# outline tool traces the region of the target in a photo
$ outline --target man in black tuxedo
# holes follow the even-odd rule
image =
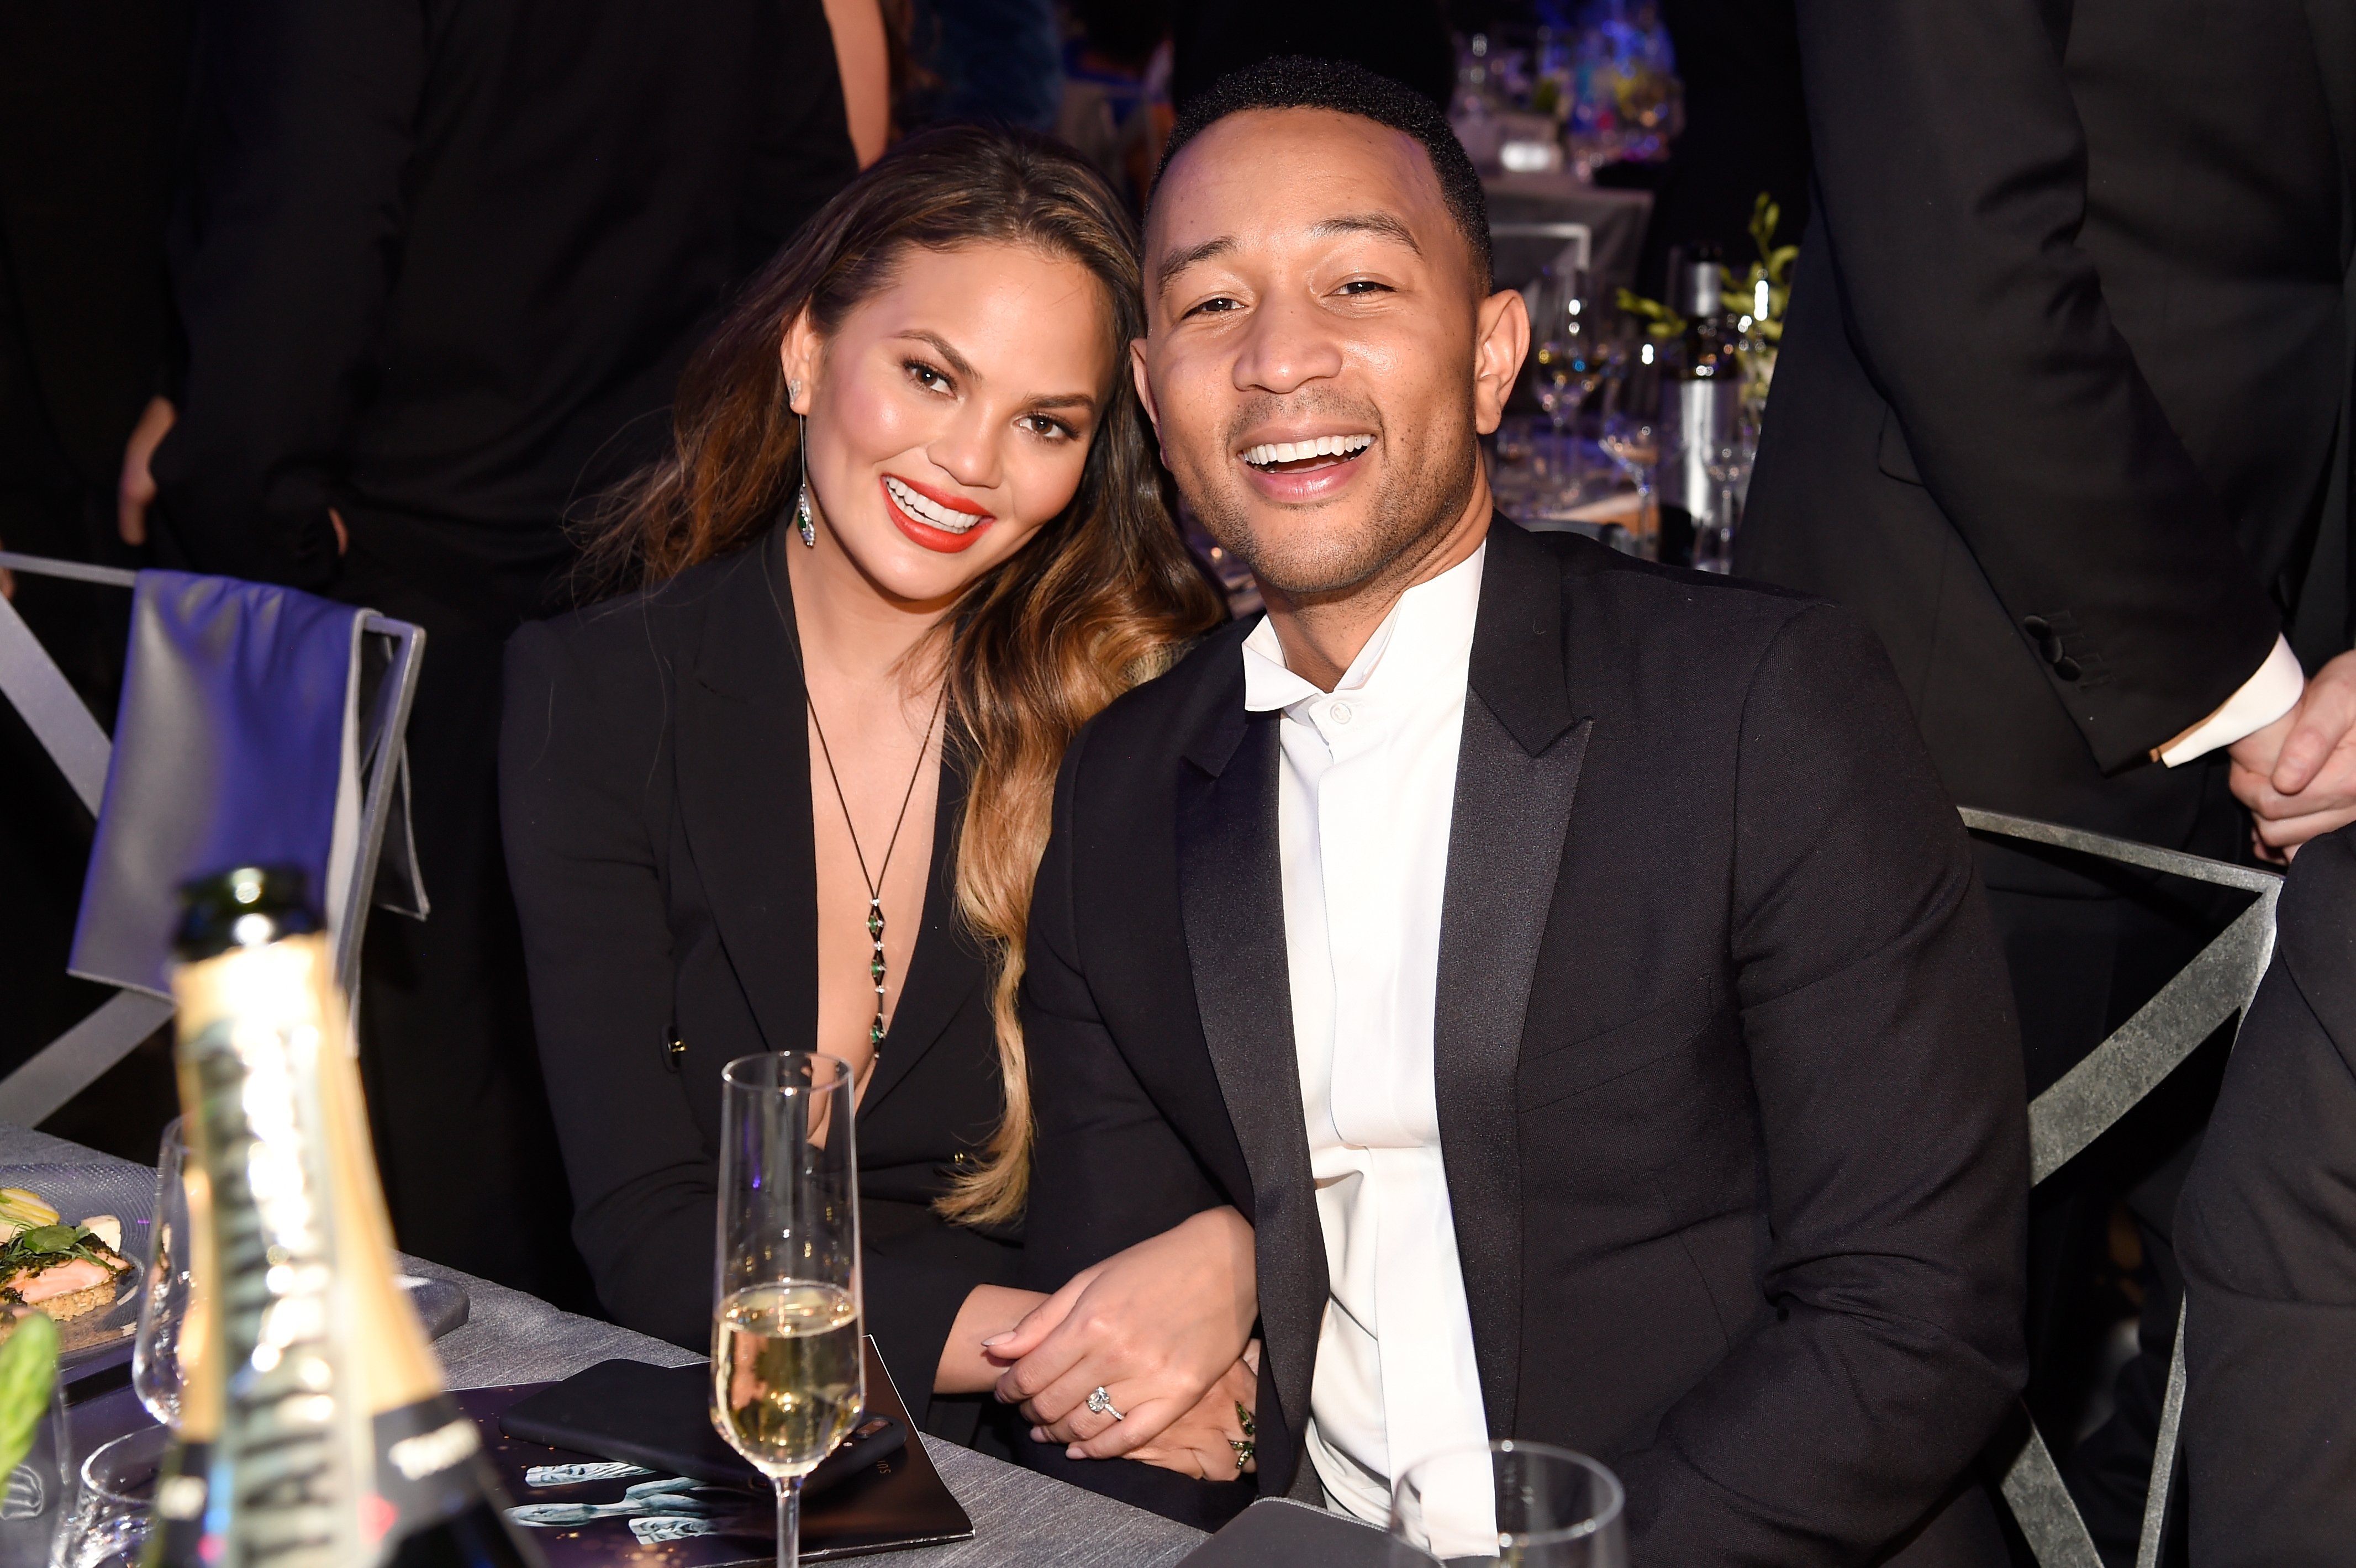
[[[2356,336],[2356,2],[2261,0],[2223,9],[2171,0],[1974,0],[1941,6],[1802,0],[1797,10],[1816,187],[1735,564],[1740,572],[1829,597],[1864,615],[1888,648],[1945,786],[1959,802],[2233,860],[2246,852],[2252,808],[2265,843],[2285,848],[2356,816],[2356,659],[2351,648],[2351,351]],[[2070,1364],[2068,1296],[2103,1250],[2113,1199],[2124,1193],[2144,1229],[2146,1351],[2120,1384],[2116,1423],[2069,1464],[2099,1541],[2131,1553],[2176,1315],[2169,1221],[2205,1098],[2193,1072],[2039,1192],[2031,1241],[2032,1405],[2052,1413],[2043,1368]],[[1988,845],[1981,867],[2017,988],[2032,1097],[2123,1022],[2234,912],[2059,856]]]
[[[1217,635],[1096,720],[1067,755],[1032,913],[1024,1008],[1039,1131],[1025,1266],[1043,1287],[1196,1211],[1231,1202],[1254,1221],[1263,1346],[1257,1407],[1257,1487],[1379,1520],[1391,1479],[1429,1451],[1494,1436],[1553,1440],[1604,1458],[1626,1482],[1635,1556],[1642,1563],[2003,1563],[1995,1520],[1969,1467],[2020,1385],[2019,1260],[2027,1150],[2016,1038],[1966,844],[1870,634],[1822,603],[1632,560],[1574,536],[1534,536],[1493,515],[1476,436],[1494,428],[1528,340],[1518,295],[1492,290],[1479,183],[1442,121],[1412,94],[1355,68],[1290,59],[1241,71],[1189,107],[1151,203],[1146,263],[1151,328],[1135,361],[1170,465],[1208,529],[1255,570],[1270,614]],[[1033,1410],[1090,1456],[1136,1445],[1113,1415],[1050,1388]],[[1041,1462],[1087,1484],[1125,1488],[1124,1469],[1053,1455]],[[1478,1545],[1483,1503],[1459,1497],[1451,1552]]]

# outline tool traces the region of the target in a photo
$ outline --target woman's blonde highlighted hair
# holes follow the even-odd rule
[[[969,781],[957,859],[957,906],[991,956],[991,1007],[1004,1088],[1003,1115],[979,1163],[937,1205],[949,1217],[971,1224],[1006,1223],[1025,1207],[1033,1123],[1018,1002],[1032,887],[1049,831],[1054,783],[1066,745],[1081,725],[1123,690],[1163,668],[1175,647],[1224,618],[1219,599],[1180,541],[1145,417],[1119,365],[1073,503],[1018,552],[971,584],[948,616],[948,698],[951,737]],[[601,592],[645,585],[751,543],[780,522],[800,484],[798,421],[788,407],[779,351],[787,328],[806,312],[823,339],[860,304],[889,286],[905,251],[1004,242],[1078,262],[1100,282],[1115,352],[1146,332],[1135,229],[1119,200],[1091,168],[1055,143],[1027,133],[957,126],[905,140],[836,197],[754,281],[681,377],[671,453],[621,486],[602,511],[584,562],[584,580]]]

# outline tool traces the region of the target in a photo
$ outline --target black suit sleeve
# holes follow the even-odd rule
[[[1939,788],[1879,644],[1841,611],[1816,606],[1787,622],[1754,672],[1743,709],[1730,906],[1731,955],[1762,1135],[1767,1215],[1761,1286],[1773,1311],[1667,1412],[1649,1449],[1623,1458],[1639,1563],[1758,1564],[1863,1561],[1914,1523],[1948,1490],[1997,1426],[2026,1375],[2019,1326],[2029,1157],[2021,1066],[2006,976],[1974,876],[1968,840]]]
[[[1051,836],[1035,881],[1028,930],[1022,1006],[1036,1131],[1025,1237],[1025,1285],[1053,1292],[1081,1269],[1230,1200],[1211,1182],[1116,1045],[1091,991],[1085,966],[1073,880],[1081,832],[1074,799],[1089,734],[1085,730],[1069,750],[1059,778]]]
[[[622,1325],[694,1349],[709,1345],[715,1171],[677,1079],[666,1070],[662,1051],[672,1016],[673,954],[659,868],[641,802],[655,760],[661,692],[618,690],[571,656],[555,628],[536,623],[521,628],[509,645],[500,762],[501,809],[509,867],[522,923],[536,1035],[575,1208],[573,1232],[606,1310]],[[655,657],[643,657],[653,685]]]
[[[327,515],[342,475],[339,457],[359,405],[406,226],[403,178],[426,70],[426,21],[416,0],[255,0],[209,7],[199,28],[192,110],[191,182],[175,249],[175,285],[188,355],[178,421],[153,458],[164,527],[181,558],[195,569],[316,588],[333,578],[338,558]]]
[[[2347,1563],[2356,1533],[2356,1442],[2351,1442],[2348,1391],[2356,1385],[2356,838],[2348,828],[2308,844],[2298,856],[2280,904],[2278,949],[2233,1051],[2215,1110],[2180,1202],[2175,1232],[2187,1290],[2185,1454],[2192,1560],[2209,1568],[2317,1568]]]
[[[2016,625],[2036,617],[2049,624],[2048,677],[2105,771],[2129,764],[2210,714],[2258,669],[2280,628],[2280,615],[2243,560],[2222,501],[2209,490],[2111,318],[2093,261],[2075,241],[2086,211],[2086,147],[2054,34],[2069,9],[2032,0],[1967,0],[1946,5],[1891,5],[1880,0],[1801,0],[1797,14],[1820,206],[1811,243],[1828,243],[1847,336],[1867,375],[1895,413],[1919,477],[1964,539]],[[2077,665],[2075,680],[2051,660],[2055,651]]]

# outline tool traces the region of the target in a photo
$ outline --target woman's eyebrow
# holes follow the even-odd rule
[[[980,379],[980,374],[973,367],[952,345],[937,334],[925,329],[914,329],[895,335],[898,339],[922,342],[932,347],[952,371],[969,379]]]

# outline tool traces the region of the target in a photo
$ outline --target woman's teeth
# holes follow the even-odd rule
[[[987,516],[958,511],[935,503],[896,479],[886,475],[884,483],[893,501],[917,521],[949,533],[963,534],[980,523],[990,520]]]
[[[1321,457],[1353,457],[1371,445],[1373,436],[1359,434],[1323,437],[1294,443],[1262,443],[1248,450],[1243,455],[1244,461],[1255,466],[1265,466]]]

